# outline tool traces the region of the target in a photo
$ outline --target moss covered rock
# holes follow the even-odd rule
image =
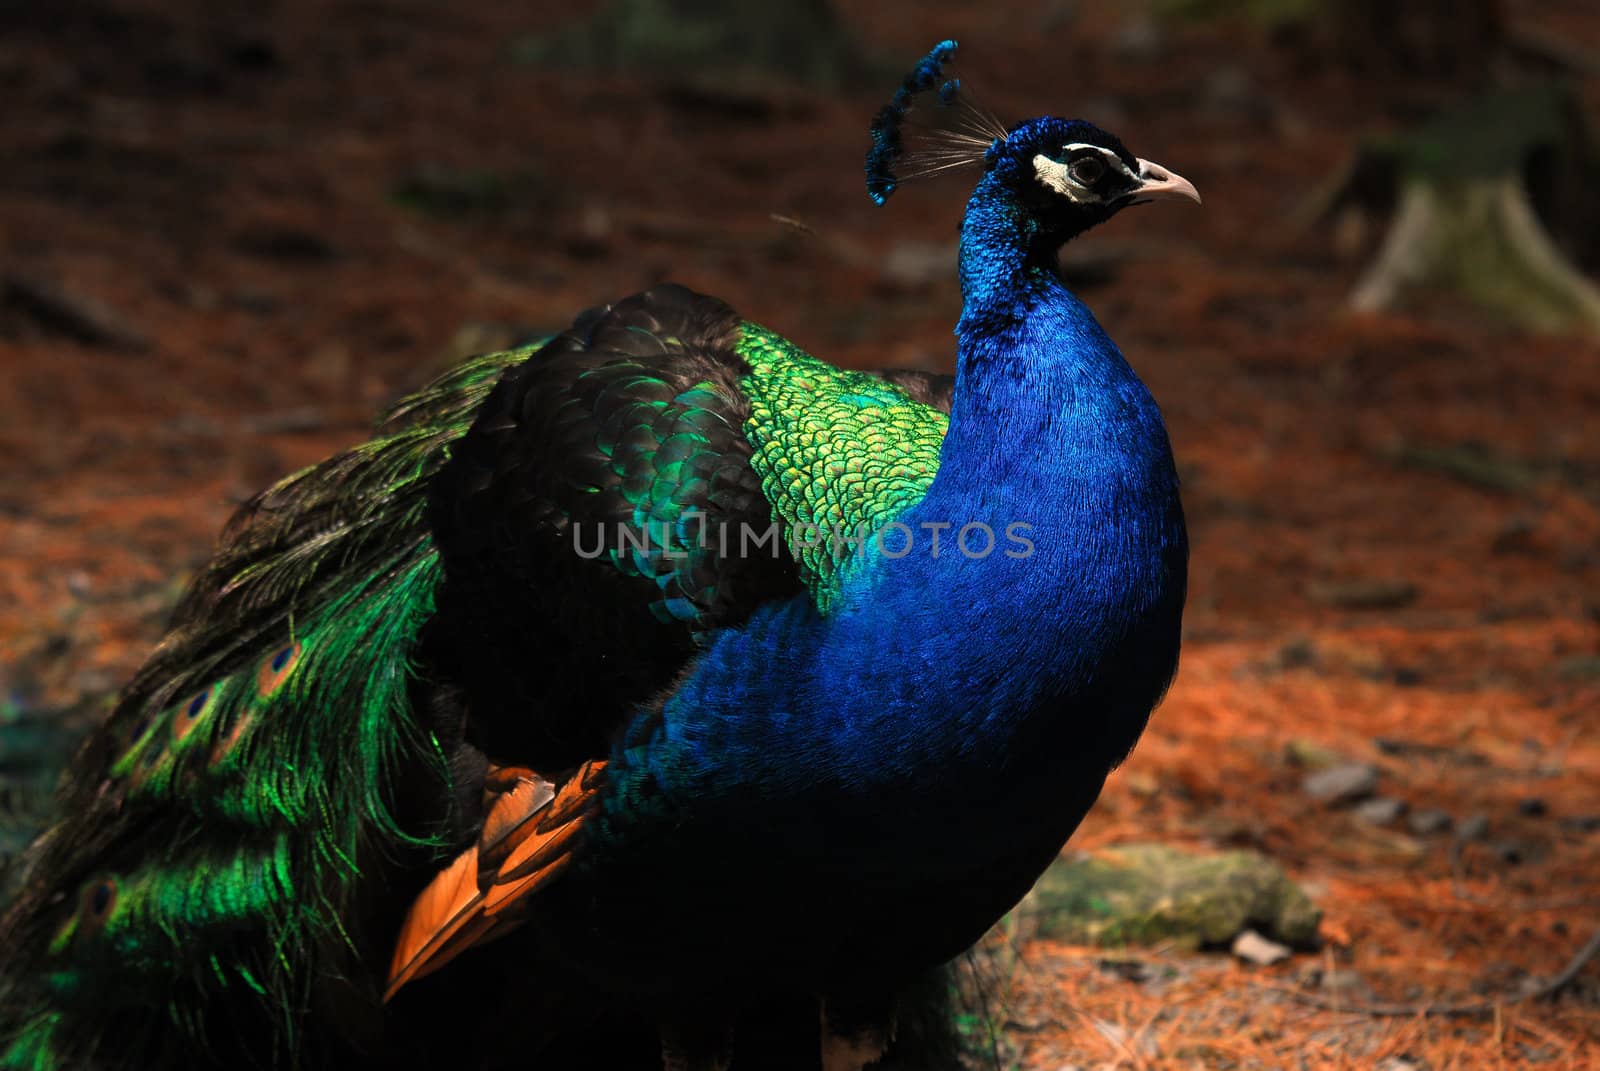
[[[1277,863],[1257,853],[1243,851],[1200,855],[1164,845],[1128,845],[1087,857],[1061,858],[1048,869],[1018,909],[1020,935],[1083,944],[1111,946],[1168,942],[1183,947],[1224,946],[1247,927],[1282,943],[1302,948],[1314,945],[1321,913]]]

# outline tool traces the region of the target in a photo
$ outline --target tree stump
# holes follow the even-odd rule
[[[1600,334],[1600,289],[1574,262],[1595,255],[1593,196],[1571,197],[1569,191],[1588,191],[1600,186],[1600,158],[1576,98],[1562,86],[1546,86],[1491,93],[1407,133],[1370,142],[1319,198],[1311,214],[1320,219],[1355,213],[1376,216],[1393,206],[1378,253],[1349,296],[1353,309],[1372,312],[1404,308],[1417,296],[1430,291],[1451,291],[1499,318],[1530,329]]]

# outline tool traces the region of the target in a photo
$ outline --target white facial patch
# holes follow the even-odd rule
[[[1088,189],[1075,182],[1069,175],[1067,165],[1053,160],[1043,154],[1037,154],[1033,161],[1039,181],[1048,188],[1065,196],[1076,203],[1082,203],[1099,200],[1098,196]]]
[[[1079,183],[1071,177],[1068,164],[1055,161],[1043,154],[1037,154],[1033,160],[1038,180],[1049,189],[1065,196],[1076,203],[1098,203],[1103,199],[1094,190]],[[1115,153],[1103,147],[1084,143],[1071,143],[1064,147],[1063,154],[1069,155],[1078,150],[1093,150],[1102,156],[1108,169],[1119,171],[1131,180],[1138,178]]]

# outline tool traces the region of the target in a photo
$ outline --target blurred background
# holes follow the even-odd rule
[[[955,230],[973,173],[908,184],[880,210],[861,183],[867,124],[909,64],[940,37],[957,37],[963,84],[1007,123],[1045,112],[1091,119],[1198,185],[1206,205],[1133,210],[1067,247],[1062,268],[1163,404],[1182,474],[1194,549],[1183,667],[1170,697],[1043,889],[995,938],[992,1049],[999,1066],[1029,1068],[1579,1068],[1600,1062],[1600,967],[1582,957],[1600,920],[1600,10],[1591,0],[1214,0],[795,3],[771,11],[726,0],[578,2],[0,0],[0,852],[16,850],[40,818],[61,761],[159,636],[163,618],[235,505],[283,474],[357,441],[381,407],[466,354],[567,324],[577,311],[669,278],[715,295],[830,361],[864,367],[953,368]]]

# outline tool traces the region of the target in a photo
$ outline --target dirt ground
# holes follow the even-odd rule
[[[1415,316],[1352,317],[1343,302],[1378,236],[1295,226],[1295,212],[1365,134],[1393,122],[1378,86],[1296,58],[1249,24],[1146,25],[1126,5],[882,1],[845,19],[874,52],[907,63],[943,35],[961,39],[964,78],[998,114],[1081,113],[1196,182],[1206,205],[1133,210],[1074,245],[1083,294],[1160,399],[1181,467],[1194,550],[1183,664],[1176,686],[1070,849],[1155,840],[1202,848],[1253,846],[1285,864],[1325,912],[1323,950],[1263,969],[1211,954],[1026,945],[1002,1045],[1007,1064],[1044,1071],[1072,1068],[1579,1068],[1600,1066],[1600,967],[1592,963],[1556,998],[1515,1001],[1523,986],[1556,973],[1600,923],[1600,343],[1516,332],[1446,299]],[[818,354],[848,365],[951,368],[959,293],[948,260],[965,179],[908,184],[885,210],[869,203],[859,177],[868,119],[891,89],[714,95],[625,76],[543,71],[512,61],[510,43],[584,13],[581,3],[375,1],[231,5],[111,1],[0,6],[0,362],[0,682],[12,705],[61,706],[114,691],[158,636],[161,616],[236,504],[281,474],[354,442],[384,403],[438,371],[461,325],[489,321],[559,328],[579,309],[669,278],[717,295]],[[1336,759],[1376,764],[1381,795],[1445,812],[1472,837],[1372,824],[1301,791],[1309,768]],[[1531,0],[1511,5],[1519,21],[1600,48],[1600,10],[1581,0]],[[1430,1016],[1429,1008],[1484,1000],[1484,1016]],[[1580,88],[1600,108],[1600,78]]]

